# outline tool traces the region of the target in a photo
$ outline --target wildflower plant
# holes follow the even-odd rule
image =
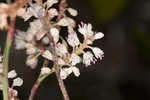
[[[46,78],[53,73],[56,73],[57,79],[64,98],[64,100],[70,100],[63,81],[65,79],[71,74],[73,74],[77,77],[79,77],[80,73],[79,67],[75,66],[79,63],[83,63],[87,67],[94,63],[99,59],[101,61],[104,56],[104,52],[100,48],[92,46],[93,42],[104,37],[104,34],[101,32],[95,32],[92,27],[91,23],[86,24],[82,22],[76,27],[76,21],[72,18],[68,16],[78,16],[78,11],[74,9],[67,6],[67,0],[33,0],[35,1],[29,0],[17,0],[13,3],[9,0],[7,0],[8,4],[0,3],[0,29],[4,29],[8,30],[6,44],[3,55],[0,55],[0,88],[2,91],[4,100],[18,100],[17,94],[18,95],[17,91],[12,87],[21,86],[24,80],[17,76],[17,74],[15,70],[8,72],[8,61],[10,49],[13,40],[15,40],[15,49],[20,50],[25,49],[27,56],[26,61],[26,65],[32,69],[36,68],[38,63],[39,57],[44,57],[42,58],[46,60],[43,63],[40,74],[32,89],[28,100],[32,100],[41,82]],[[29,21],[29,26],[26,31],[22,31],[18,29],[15,29],[15,20],[17,16],[18,16],[24,19],[24,22]],[[64,38],[62,35],[62,30],[66,27],[68,36]],[[83,35],[84,39],[83,41],[80,40],[77,34]],[[13,79],[13,82],[10,87],[9,79]],[[49,65],[49,62],[53,62],[52,66]],[[33,21],[28,20],[33,18]],[[10,19],[8,25],[8,18]],[[84,50],[88,48],[89,51]],[[67,16],[67,14],[68,13],[71,15]],[[77,28],[77,30],[74,29]]]

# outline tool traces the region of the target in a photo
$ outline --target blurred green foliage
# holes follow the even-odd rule
[[[115,17],[115,16],[123,11],[123,10],[127,5],[129,0],[88,0],[92,7],[93,11],[95,14],[98,20],[100,20],[102,22],[106,22],[110,20]]]

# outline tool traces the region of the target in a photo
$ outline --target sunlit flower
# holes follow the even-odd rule
[[[59,39],[59,30],[56,28],[52,28],[51,27],[50,32],[53,38],[55,43],[57,43]]]
[[[48,8],[52,6],[54,4],[58,3],[58,0],[47,0],[47,2],[46,3]]]
[[[66,55],[67,52],[68,54],[68,51],[65,45],[60,43],[57,43],[56,46],[56,52],[58,56],[62,56],[61,57]]]
[[[52,18],[56,16],[58,16],[58,12],[57,9],[53,8],[52,7],[49,11],[48,9],[48,13],[50,17],[51,18]]]
[[[94,39],[100,39],[104,37],[104,34],[101,32],[99,32],[95,34]]]
[[[80,73],[80,72],[79,68],[75,67],[71,67],[72,71],[76,77],[79,77]]]
[[[92,50],[96,58],[98,58],[102,59],[103,55],[104,57],[104,52],[100,49],[96,47],[90,47]]]
[[[26,64],[32,68],[33,70],[35,68],[38,62],[38,61],[37,57],[30,55],[32,56],[28,56],[26,62]]]

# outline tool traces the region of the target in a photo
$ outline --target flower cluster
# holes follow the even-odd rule
[[[46,2],[42,3],[42,5],[35,3],[30,2],[28,8],[26,8],[26,11],[22,17],[25,21],[29,20],[32,17],[36,18],[32,21],[34,22],[30,22],[30,26],[26,32],[18,31],[15,39],[16,49],[26,49],[26,53],[28,56],[26,62],[26,64],[32,68],[36,68],[36,66],[38,62],[38,57],[41,56],[46,59],[52,61],[57,61],[58,64],[60,69],[60,75],[61,79],[66,79],[72,72],[77,78],[80,74],[79,68],[76,67],[77,64],[83,62],[86,66],[90,66],[93,62],[94,64],[99,58],[100,60],[104,57],[104,53],[100,48],[91,46],[95,40],[100,39],[104,37],[104,33],[98,32],[93,31],[92,26],[91,24],[86,24],[82,22],[81,23],[78,27],[78,31],[75,31],[76,23],[72,18],[68,17],[65,13],[60,17],[59,11],[52,5],[58,4],[58,0],[47,0]],[[76,9],[71,8],[67,8],[66,7],[65,12],[69,12],[71,16],[77,16],[78,13]],[[68,32],[68,36],[65,38],[62,37],[60,32],[62,27],[67,27]],[[51,70],[48,66],[41,68],[41,73],[43,74],[47,74],[52,71]],[[84,39],[82,43],[78,37],[77,33],[83,34],[84,38]],[[54,47],[56,55],[54,55],[51,49],[51,43],[54,42]],[[72,50],[70,53],[68,46],[72,46]],[[86,47],[87,48],[91,49],[91,51],[85,51]],[[83,57],[80,56],[83,55]]]

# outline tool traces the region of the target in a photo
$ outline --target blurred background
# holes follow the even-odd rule
[[[150,38],[150,4],[150,0],[68,0],[69,7],[73,7],[79,11],[79,15],[76,19],[79,24],[81,20],[86,23],[92,23],[95,30],[103,32],[105,35],[105,43],[104,38],[98,41],[96,41],[94,45],[99,47],[104,50],[105,54],[105,58],[101,61],[99,61],[94,65],[85,68],[84,65],[80,64],[78,66],[81,70],[81,74],[79,78],[74,77],[74,74],[65,80],[66,87],[70,96],[71,100],[150,100]],[[26,66],[25,63],[26,58],[25,51],[16,51],[13,46],[11,51],[10,62],[10,70],[15,68],[19,74],[24,80],[24,84],[19,90],[18,88],[20,100],[27,100],[31,88],[33,84],[38,76],[40,69],[41,64],[39,62],[38,68],[33,70]],[[50,75],[41,85],[36,95],[34,100],[63,100],[55,75]],[[21,19],[17,19],[16,27],[19,29],[26,30],[27,26],[23,24]],[[6,31],[0,31],[4,34],[0,34],[0,45],[4,48],[4,42],[6,35]]]

